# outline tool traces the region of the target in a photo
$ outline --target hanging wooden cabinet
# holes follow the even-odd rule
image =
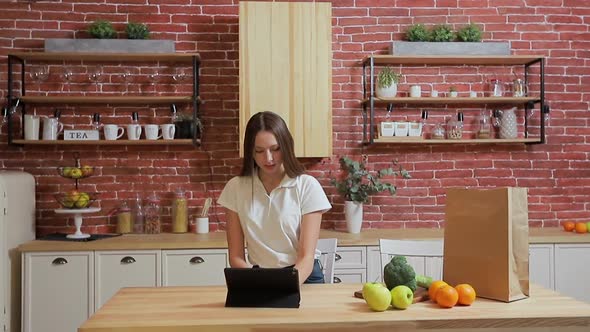
[[[243,142],[246,124],[252,115],[261,111],[272,111],[282,116],[289,128],[295,141],[295,152],[297,157],[327,157],[332,155],[332,65],[331,2],[303,3],[240,1],[239,12],[239,42],[240,156],[243,156]]]

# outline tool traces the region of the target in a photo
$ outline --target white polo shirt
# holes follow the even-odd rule
[[[238,214],[248,250],[248,259],[250,263],[264,267],[284,267],[292,265],[296,262],[302,216],[309,213],[318,211],[325,212],[332,208],[320,184],[314,177],[304,174],[292,179],[286,175],[279,186],[268,195],[261,181],[257,175],[232,178],[225,186],[217,202],[221,205]],[[316,249],[316,259],[321,254]]]

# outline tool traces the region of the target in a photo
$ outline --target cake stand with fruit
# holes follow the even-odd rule
[[[62,177],[75,180],[75,189],[69,191],[64,193],[59,193],[54,196],[62,208],[56,209],[53,212],[60,214],[70,214],[74,216],[76,231],[74,234],[68,234],[66,238],[75,239],[82,239],[90,237],[90,235],[82,233],[80,228],[83,222],[82,216],[83,214],[100,212],[100,208],[95,207],[91,207],[97,197],[97,193],[85,192],[79,190],[79,180],[90,176],[94,174],[94,167],[87,165],[81,166],[79,154],[75,152],[74,157],[76,166],[58,167],[58,172]]]

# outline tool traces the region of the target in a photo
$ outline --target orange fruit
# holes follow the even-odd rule
[[[434,302],[436,302],[436,293],[440,287],[441,288],[443,286],[448,286],[448,285],[445,281],[439,280],[432,282],[430,286],[429,285],[428,294],[430,299]]]
[[[572,221],[567,221],[563,223],[563,226],[564,230],[569,232],[574,230],[575,226],[575,223]]]
[[[476,293],[472,286],[468,284],[460,284],[456,286],[455,287],[455,288],[458,293],[458,303],[462,305],[470,305],[475,301],[476,297]]]
[[[575,222],[575,232],[580,233],[586,233],[588,231],[586,223],[581,222],[577,222],[576,224]]]
[[[458,301],[459,296],[457,290],[453,287],[448,285],[440,288],[436,293],[436,303],[440,306],[446,308],[450,308],[456,305]]]

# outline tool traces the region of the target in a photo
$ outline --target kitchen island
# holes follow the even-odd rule
[[[381,331],[483,329],[487,331],[590,331],[590,305],[533,285],[530,298],[510,303],[506,303],[478,298],[472,306],[443,309],[431,302],[416,303],[406,310],[388,310],[384,312],[372,312],[362,299],[354,298],[353,293],[361,288],[361,284],[325,284],[321,285],[303,285],[301,292],[302,300],[300,309],[240,308],[224,308],[226,288],[222,286],[186,287],[123,288],[79,328],[77,332],[137,332],[142,331],[159,332],[218,331],[307,331],[313,330],[330,331]]]

